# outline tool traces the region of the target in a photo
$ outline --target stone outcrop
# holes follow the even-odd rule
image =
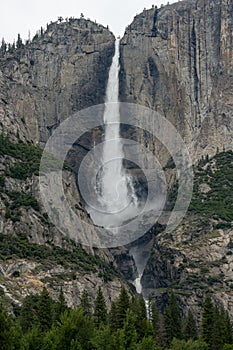
[[[13,211],[10,216],[5,215],[10,206],[16,203],[8,195],[14,191],[31,195],[39,200],[39,177],[34,175],[23,180],[5,176],[5,184],[0,189],[0,253],[0,287],[11,302],[20,304],[26,295],[40,293],[45,285],[53,299],[57,298],[62,287],[67,304],[73,307],[79,304],[83,290],[87,291],[92,301],[94,300],[99,287],[102,287],[108,308],[112,301],[118,297],[122,285],[129,288],[123,278],[112,253],[108,250],[94,250],[87,247],[83,251],[73,238],[61,233],[49,220],[42,206],[37,210],[30,206],[26,206],[22,204]],[[74,175],[70,172],[64,172],[63,180],[66,195],[79,218],[90,223],[90,230],[84,232],[88,236],[93,234],[91,223],[81,202],[76,188]],[[17,164],[16,159],[8,156],[0,157],[0,176],[6,173],[6,167],[10,168],[12,164]],[[71,265],[69,256],[77,246],[81,249],[81,262],[73,260]],[[5,250],[4,239],[16,240],[14,244]],[[54,254],[55,260],[51,260],[51,256],[47,254],[51,249],[55,249]],[[123,250],[118,250],[116,254],[123,254]],[[82,259],[82,255],[87,258],[86,262]],[[98,262],[96,265],[94,256],[96,256]],[[60,257],[55,258],[58,251]],[[30,251],[36,252],[31,256]],[[22,234],[26,235],[21,239]]]
[[[114,36],[109,30],[102,26],[85,19],[72,19],[58,23],[52,23],[47,26],[47,30],[39,33],[23,48],[17,49],[12,53],[6,53],[0,60],[0,131],[13,134],[23,140],[44,143],[50,135],[53,129],[57,127],[62,121],[81,109],[104,102],[105,92],[109,69],[114,51]]]
[[[233,10],[231,2],[227,0],[206,1],[200,0],[185,0],[177,3],[165,6],[159,9],[155,7],[136,16],[133,21],[127,28],[121,43],[121,79],[120,84],[121,98],[122,102],[133,102],[154,109],[173,123],[186,142],[194,162],[208,154],[213,156],[217,150],[232,149],[233,145],[232,131],[233,123],[233,95],[232,91],[233,77],[233,65],[232,61],[233,49],[233,25],[232,18]],[[163,151],[160,158],[164,158]]]
[[[12,302],[20,305],[24,297],[28,295],[41,293],[43,286],[47,288],[52,298],[57,300],[59,295],[60,289],[62,288],[66,302],[69,307],[75,307],[79,305],[81,296],[84,290],[88,292],[91,302],[95,299],[98,288],[101,287],[104,295],[107,307],[110,308],[111,302],[119,296],[122,285],[122,280],[119,278],[115,278],[110,281],[103,281],[99,271],[94,273],[83,273],[79,271],[73,271],[63,267],[62,265],[44,266],[42,262],[36,262],[29,259],[19,259],[13,258],[3,262],[2,260],[0,263],[0,273],[1,279],[0,288],[10,300]]]

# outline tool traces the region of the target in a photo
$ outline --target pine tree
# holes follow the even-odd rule
[[[102,323],[102,326],[95,331],[95,335],[91,342],[93,349],[100,350],[115,350],[114,345],[114,339],[111,334],[111,332],[109,328],[109,326],[104,326]]]
[[[8,313],[5,305],[1,302],[0,305],[0,349],[3,350],[7,350],[12,349],[19,348],[19,332],[15,323],[14,325],[13,322],[12,318]]]
[[[14,44],[10,44],[9,42],[8,47],[8,49],[7,49],[9,53],[14,53],[15,49],[15,42],[12,43]]]
[[[126,317],[124,322],[123,329],[121,329],[118,331],[119,341],[119,347],[120,349],[135,350],[137,339],[137,334],[135,326],[135,318],[132,311],[129,308],[126,313]]]
[[[25,334],[24,335],[21,341],[21,345],[20,349],[34,350],[40,350],[42,347],[44,340],[42,336],[41,331],[38,326],[33,326],[32,329]],[[50,345],[50,350],[53,348]],[[43,348],[44,350],[44,347]]]
[[[7,45],[3,37],[2,40],[0,50],[0,55],[3,56],[4,56],[7,50]]]
[[[155,334],[158,335],[159,328],[160,316],[159,311],[156,304],[154,303],[156,302],[152,302],[151,307],[151,323],[152,323]]]
[[[232,344],[233,342],[233,336],[232,323],[230,319],[229,314],[226,310],[223,310],[222,313],[222,317],[224,318],[225,322],[225,343],[230,344]]]
[[[38,307],[38,318],[41,330],[44,331],[48,331],[50,328],[52,324],[52,301],[46,288],[44,287],[42,292],[40,296]]]
[[[84,290],[81,296],[80,302],[81,308],[82,308],[85,315],[87,315],[91,316],[91,308],[90,299],[88,293]]]
[[[168,347],[170,345],[173,338],[181,339],[181,319],[180,310],[175,296],[174,293],[172,293],[169,300],[168,304],[165,309],[164,316],[165,331],[166,335],[167,343]]]
[[[225,344],[223,350],[233,350],[233,345],[231,344]]]
[[[205,300],[204,303],[202,315],[201,333],[203,339],[211,348],[213,335],[214,325],[214,307],[210,296],[208,295]]]
[[[216,350],[223,349],[225,343],[232,343],[232,325],[227,311],[222,306],[218,307],[219,306],[214,306],[210,296],[207,296],[204,303],[202,315],[202,337],[208,345],[210,350]]]
[[[79,341],[75,340],[72,340],[71,343],[70,350],[83,350],[82,346]]]
[[[147,313],[145,301],[143,297],[141,296],[139,296],[138,299],[138,317],[140,320],[147,319]]]
[[[115,321],[116,329],[122,328],[124,324],[124,322],[126,318],[126,313],[130,306],[130,303],[128,294],[125,288],[123,287],[122,286],[120,295],[116,303],[116,319]]]
[[[19,49],[23,48],[24,44],[23,46],[23,42],[20,36],[20,35],[19,33],[17,39],[16,44],[16,48]]]
[[[186,340],[193,339],[191,340],[196,340],[198,337],[197,327],[196,322],[193,315],[191,311],[189,309],[188,314],[188,315],[185,321],[184,328],[184,339]]]
[[[105,300],[100,287],[99,287],[96,299],[95,301],[94,316],[96,319],[96,324],[99,325],[103,322],[104,323],[106,323],[107,317],[107,312]]]
[[[109,318],[109,324],[111,332],[115,332],[118,328],[117,313],[117,307],[116,302],[112,302],[111,307]]]
[[[58,320],[60,319],[61,314],[63,314],[67,308],[66,302],[64,296],[62,288],[60,290],[58,301],[55,308],[55,319]]]
[[[170,347],[169,350],[209,350],[208,346],[204,341],[200,339],[195,341],[191,340],[187,341],[187,342],[184,340],[179,340],[174,338]]]
[[[217,307],[219,306],[215,306],[214,309],[214,317],[213,334],[211,344],[211,350],[215,350],[222,349],[225,343],[231,343],[232,341],[231,322],[230,322],[228,313],[225,310],[223,306]]]
[[[75,348],[85,350],[93,349],[90,344],[91,340],[94,335],[94,322],[90,317],[84,316],[82,308],[76,309],[69,309],[64,312],[61,316],[60,320],[46,335],[44,343],[47,344],[42,347],[43,350],[64,350],[77,349]]]
[[[217,350],[222,349],[225,342],[225,328],[224,315],[223,318],[218,307],[216,306],[214,306],[214,313],[213,332],[211,342],[211,350]]]
[[[37,319],[37,315],[36,304],[38,300],[39,299],[35,296],[30,296],[32,295],[25,297],[24,301],[23,302],[20,314],[20,322],[23,332],[26,332],[32,329],[32,328],[36,323]]]
[[[166,332],[164,320],[164,316],[161,314],[159,314],[158,327],[155,332],[156,339],[159,346],[160,346],[164,349],[166,347],[167,341],[166,336]]]
[[[10,340],[10,331],[11,323],[9,318],[2,304],[0,306],[0,348],[3,350],[8,350],[10,346],[11,341]]]
[[[156,343],[153,338],[154,337],[144,337],[140,343],[136,345],[136,350],[159,350],[161,349],[157,347]]]

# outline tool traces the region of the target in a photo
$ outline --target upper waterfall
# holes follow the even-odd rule
[[[123,147],[120,134],[120,118],[119,95],[119,74],[120,66],[119,62],[120,54],[120,41],[118,38],[115,43],[115,52],[110,69],[106,92],[105,109],[104,113],[105,135],[102,158],[102,167],[98,176],[97,185],[98,199],[100,208],[97,208],[89,210],[91,216],[95,224],[102,226],[106,228],[119,227],[123,221],[132,217],[135,210],[137,201],[131,179],[130,175],[127,175],[123,167],[123,160],[124,156]]]
[[[127,178],[122,165],[122,161],[124,157],[120,135],[120,115],[118,99],[119,91],[119,39],[117,39],[115,46],[115,53],[110,71],[106,94],[106,100],[104,117],[105,129],[105,145],[103,155],[102,195],[102,199],[107,209],[108,213],[116,214],[123,209],[127,207],[128,203],[128,193]],[[107,142],[112,140],[115,142]]]

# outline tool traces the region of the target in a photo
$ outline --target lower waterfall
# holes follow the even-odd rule
[[[147,315],[148,319],[149,317],[149,302],[143,292],[143,288],[141,283],[144,271],[150,255],[150,247],[151,241],[150,241],[141,246],[135,246],[130,249],[130,254],[133,258],[136,266],[138,274],[137,278],[133,281],[133,283],[136,289],[137,293],[142,295],[144,299],[146,307]]]
[[[142,274],[140,274],[139,277],[136,278],[133,284],[134,284],[135,287],[138,294],[142,294],[143,297],[145,302],[146,309],[147,315],[148,320],[149,318],[149,303],[148,299],[146,299],[143,295],[143,291],[141,282]]]
[[[134,284],[136,288],[137,293],[140,294],[142,293],[142,287],[141,280],[142,276],[140,273],[139,277],[136,278],[134,282]]]

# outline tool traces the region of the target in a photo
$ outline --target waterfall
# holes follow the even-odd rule
[[[120,57],[119,48],[119,39],[117,39],[115,46],[115,53],[109,74],[108,84],[106,94],[106,100],[104,117],[105,127],[105,143],[103,158],[102,194],[102,200],[105,204],[107,211],[113,214],[118,212],[128,206],[128,180],[122,165],[122,160],[124,157],[120,136],[120,115],[118,99],[119,93],[119,55]],[[109,148],[108,141],[114,140]]]
[[[106,92],[106,96],[104,116],[105,132],[105,137],[102,158],[102,168],[97,180],[96,188],[98,193],[98,198],[100,207],[99,211],[94,209],[88,210],[95,224],[102,226],[109,229],[113,228],[113,233],[115,228],[119,227],[123,221],[133,216],[134,211],[137,207],[137,200],[131,178],[125,171],[122,163],[124,156],[123,148],[120,136],[120,120],[119,97],[119,74],[120,66],[119,62],[120,54],[120,40],[117,38],[115,45],[115,52],[110,69]]]
[[[136,290],[138,294],[142,294],[142,286],[141,282],[142,274],[141,274],[135,279],[134,284],[136,288]]]
[[[138,274],[140,275],[135,279],[134,283],[133,283],[135,287],[138,294],[142,294],[142,295],[144,299],[145,305],[146,307],[147,317],[149,320],[149,303],[148,299],[145,298],[143,294],[142,286],[141,282],[142,274]]]
[[[98,196],[99,208],[87,208],[91,216],[93,221],[96,225],[103,226],[116,234],[119,228],[124,221],[134,216],[138,208],[138,201],[132,181],[131,176],[126,173],[122,163],[124,156],[123,147],[120,135],[120,119],[119,96],[119,74],[120,66],[119,62],[120,56],[120,40],[117,39],[115,45],[115,52],[110,69],[106,92],[106,96],[104,116],[105,132],[105,138],[101,162],[102,167],[96,179],[96,193]],[[130,251],[134,258],[138,272],[138,276],[134,282],[138,294],[143,294],[141,280],[146,263],[149,257],[149,253],[148,249],[138,251],[138,247],[134,247]],[[148,314],[148,303],[146,299],[145,300]]]
[[[149,258],[152,244],[152,243],[151,239],[147,242],[141,243],[141,245],[132,247],[130,250],[130,254],[133,258],[136,266],[138,274],[137,278],[133,281],[133,283],[136,289],[137,293],[142,295],[144,299],[147,313],[147,317],[149,318],[149,302],[143,291],[141,280],[147,263]]]
[[[135,287],[138,294],[142,294],[143,295],[142,285],[141,282],[142,274],[138,274],[140,275],[135,279],[134,283],[133,283]],[[145,303],[147,315],[148,320],[149,318],[149,303],[148,299],[147,299],[143,296]]]

